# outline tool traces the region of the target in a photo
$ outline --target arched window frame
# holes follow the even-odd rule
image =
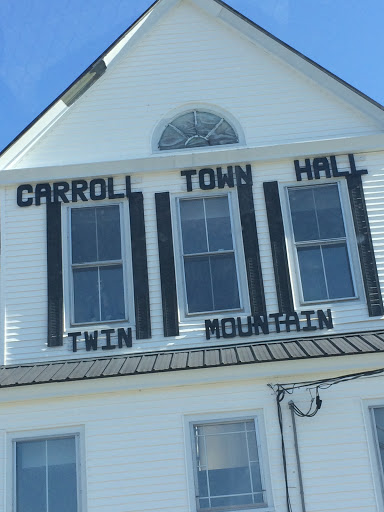
[[[200,104],[185,106],[172,111],[171,113],[158,124],[154,130],[152,138],[152,151],[155,153],[168,153],[194,151],[204,151],[228,147],[245,146],[245,139],[243,131],[240,124],[234,116],[228,112],[218,107],[215,107]],[[237,137],[237,142],[226,144],[221,144],[205,146],[200,146],[171,149],[160,149],[159,146],[161,138],[166,128],[173,122],[180,117],[184,115],[195,111],[200,112],[204,112],[215,115],[228,123],[233,130]]]

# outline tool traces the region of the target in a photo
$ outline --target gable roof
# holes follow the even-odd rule
[[[281,58],[284,62],[343,99],[356,108],[384,126],[384,106],[380,104],[368,96],[289,45],[285,43],[227,4],[222,0],[189,0],[207,13],[240,32],[251,41],[259,45],[269,52]],[[17,155],[26,147],[33,144],[37,137],[55,123],[58,118],[94,84],[114,62],[120,60],[131,47],[152,28],[157,21],[172,8],[184,0],[156,0],[142,15],[101,54],[88,68],[0,152],[0,160],[17,145],[16,151]],[[5,167],[13,160],[13,154],[5,162]]]
[[[143,374],[232,366],[321,358],[384,352],[384,331],[374,331],[365,333],[341,334],[324,337],[302,338],[266,343],[250,343],[238,345],[223,345],[197,349],[184,349],[143,353],[136,353],[114,357],[102,357],[73,360],[26,364],[14,366],[0,366],[0,388],[4,388],[58,382],[69,382],[112,377],[131,376]]]

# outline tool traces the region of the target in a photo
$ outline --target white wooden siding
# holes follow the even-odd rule
[[[183,380],[183,374],[176,373],[171,387],[159,389],[141,389],[82,396],[85,383],[78,383],[69,397],[19,401],[9,404],[3,402],[0,411],[1,436],[0,447],[0,500],[12,474],[6,471],[5,456],[6,441],[15,433],[33,436],[35,432],[54,433],[57,428],[73,431],[84,427],[86,478],[85,490],[88,506],[86,512],[121,512],[132,510],[137,512],[167,510],[182,512],[194,509],[188,495],[188,486],[192,485],[186,470],[186,443],[191,442],[186,428],[189,418],[213,419],[220,415],[246,417],[259,412],[263,413],[262,423],[267,434],[261,442],[268,455],[269,469],[275,511],[286,512],[281,451],[281,443],[274,396],[267,385],[277,379],[251,379],[189,386],[179,385]],[[384,400],[383,390],[384,378],[380,377],[341,384],[320,392],[324,404],[315,418],[296,418],[306,504],[309,512],[351,512],[378,512],[373,476],[377,469],[376,460],[369,454],[370,424],[365,425],[365,413],[372,400]],[[308,391],[296,391],[282,403],[287,450],[288,472],[293,509],[299,509],[299,495],[288,400],[292,399],[303,411],[309,407],[310,397]],[[9,391],[0,390],[0,400]],[[326,375],[319,374],[311,377],[320,379]],[[293,381],[302,377],[292,376]]]
[[[121,60],[117,59],[103,77],[53,125],[16,165],[20,168],[30,167],[33,180],[33,166],[52,166],[51,182],[63,176],[59,166],[67,163],[86,162],[90,164],[89,178],[92,179],[92,162],[151,156],[152,136],[159,123],[184,105],[186,109],[198,105],[228,113],[242,126],[247,146],[275,145],[323,139],[332,142],[339,138],[377,133],[379,129],[374,122],[325,91],[278,59],[188,2],[183,2],[169,14]],[[9,364],[30,361],[70,358],[96,354],[85,352],[84,343],[79,342],[79,353],[73,354],[67,336],[63,347],[47,348],[47,298],[45,205],[21,208],[16,205],[16,185],[2,188],[2,266],[1,270],[2,310],[4,325],[4,359]],[[163,338],[163,326],[154,193],[169,190],[173,201],[178,194],[186,194],[185,180],[177,166],[179,152],[175,154],[173,167],[165,172],[134,172],[132,190],[144,192],[152,330],[152,339],[135,341],[132,351],[152,350],[205,345],[204,319],[218,317],[214,314],[182,321],[178,338]],[[277,312],[278,308],[262,182],[276,180],[283,186],[295,183],[293,159],[253,162],[254,197],[267,309],[269,313]],[[367,167],[370,173],[363,178],[381,286],[384,294],[384,163],[384,153],[361,153],[355,156],[358,167]],[[382,318],[369,318],[363,294],[358,299],[337,303],[313,305],[312,309],[332,309],[335,329],[337,333],[378,329],[382,326]],[[256,341],[288,338],[297,333],[252,337]],[[337,157],[340,169],[348,168],[347,155]],[[189,166],[193,168],[196,151],[190,151]],[[84,330],[101,329],[100,324]],[[170,152],[158,153],[159,159]],[[296,302],[296,310],[304,309]]]
[[[54,126],[14,165],[19,168],[85,162],[115,160],[149,156],[152,151],[152,135],[157,125],[165,118],[169,118],[175,109],[205,106],[212,110],[226,111],[241,124],[248,146],[259,146],[378,133],[378,125],[281,61],[224,24],[212,18],[188,2],[183,2],[156,24],[151,33],[138,42],[121,62],[113,63],[102,78],[56,122]]]
[[[63,347],[50,348],[46,347],[47,329],[46,228],[45,205],[21,208],[16,205],[16,187],[10,186],[5,191],[6,202],[5,206],[6,216],[2,221],[3,239],[3,261],[2,278],[5,307],[5,331],[6,335],[5,356],[7,364],[48,359],[63,359],[95,355],[100,352],[85,352],[85,344],[80,341],[78,353],[73,354],[69,338],[65,338]],[[221,316],[214,313],[182,322],[180,328],[180,336],[176,338],[163,338],[163,327],[155,207],[155,192],[170,191],[172,201],[179,194],[186,194],[185,178],[180,176],[180,169],[163,173],[133,174],[132,185],[133,191],[143,191],[144,200],[152,328],[152,340],[134,340],[133,347],[124,351],[136,351],[199,346],[217,343],[216,338],[209,342],[205,340],[204,319]],[[263,191],[263,181],[278,180],[281,185],[295,183],[293,160],[278,161],[253,164],[254,197],[267,308],[268,314],[278,311],[268,229]],[[363,178],[382,290],[384,295],[384,217],[383,211],[384,193],[383,183],[384,153],[356,155],[357,168],[367,167],[370,173]],[[382,318],[369,318],[363,293],[358,300],[312,305],[311,310],[332,308],[335,333],[372,330],[382,328]],[[283,333],[254,336],[248,341],[262,341],[308,335],[305,333]],[[340,170],[348,168],[348,159],[346,155],[337,157]],[[121,183],[115,190],[122,191],[122,176],[115,176],[115,184]],[[94,325],[83,330],[101,329],[107,326]],[[326,178],[311,184],[328,183]],[[296,303],[296,310],[308,309]],[[244,338],[233,338],[233,342],[243,342]],[[112,355],[122,352],[117,350],[107,353]],[[178,259],[178,246],[174,248]],[[293,282],[295,288],[299,283]],[[316,331],[321,334],[327,331]]]

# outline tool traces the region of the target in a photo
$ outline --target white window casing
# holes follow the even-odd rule
[[[375,451],[378,470],[380,477],[382,491],[384,491],[384,404],[380,408],[379,406],[370,408],[371,419],[373,428],[373,435],[375,447]]]
[[[371,471],[377,506],[377,510],[384,510],[384,447],[379,445],[382,441],[383,435],[381,439],[379,432],[383,434],[384,424],[383,420],[384,416],[384,401],[381,399],[365,399],[361,401],[362,413],[364,420],[367,446],[367,450],[369,457]]]
[[[30,431],[7,433],[7,495],[6,508],[7,512],[19,512],[25,510],[25,504],[28,503],[30,512],[84,512],[86,508],[86,498],[84,490],[85,474],[84,432],[82,427],[74,428],[60,428],[41,431]]]
[[[128,201],[103,201],[102,203],[89,201],[86,205],[66,205],[63,212],[63,267],[64,291],[65,329],[80,325],[103,327],[111,324],[115,325],[121,323],[132,325],[134,317],[134,300],[130,236],[129,209]],[[76,255],[74,251],[76,236],[72,231],[75,226],[80,212],[80,217],[84,213],[88,218],[112,211],[117,220],[116,224],[120,223],[120,229],[115,229],[114,236],[120,238],[120,253],[108,258],[108,255],[91,257],[94,252],[98,252],[97,247],[108,246],[98,241],[97,231],[89,236],[90,247],[83,246],[88,254]],[[87,289],[83,292],[79,285],[82,279],[76,279],[82,273],[97,273],[93,295],[97,297],[94,309],[98,311],[87,318],[87,313],[79,316],[77,304],[81,303],[82,294],[86,297]],[[120,298],[113,286],[108,292],[103,285],[102,273],[107,276],[109,272],[120,288]],[[108,242],[108,222],[106,222],[104,232],[105,238],[104,242]],[[108,301],[116,300],[115,311],[113,311],[113,304],[108,306]],[[112,276],[116,270],[119,276]],[[92,246],[96,247],[96,251],[92,251]],[[91,297],[93,291],[89,288]],[[106,253],[110,252],[107,248]]]
[[[254,509],[268,512],[273,507],[265,436],[262,411],[242,417],[235,414],[228,414],[212,415],[210,418],[204,415],[185,418],[187,467],[190,502],[190,510],[194,512],[234,510],[239,511]]]
[[[299,305],[323,303],[331,303],[349,300],[363,299],[364,295],[356,238],[347,190],[344,181],[330,180],[325,184],[285,184],[282,191],[283,205],[283,215],[287,241],[289,263],[295,304]],[[314,205],[319,194],[323,196],[321,200],[326,201],[329,194],[329,200],[334,202],[335,223],[330,223],[329,219],[325,219],[322,227],[319,218],[321,214],[321,207],[316,206],[307,210],[303,206],[301,214],[305,220],[300,227],[300,211],[296,219],[292,197],[302,204],[312,195]],[[339,256],[338,271],[332,274],[332,253]],[[319,264],[314,260],[306,267],[305,257],[306,252],[317,258]],[[309,235],[308,233],[316,223],[318,234]],[[337,288],[337,281],[339,277],[341,285]],[[329,204],[326,212],[329,217]]]
[[[247,286],[240,219],[236,195],[232,192],[207,194],[197,191],[192,194],[174,197],[172,203],[172,214],[174,225],[174,238],[176,275],[179,305],[181,313],[181,318],[192,317],[201,315],[224,314],[231,311],[249,313],[249,298],[247,292]],[[188,264],[199,261],[209,269],[209,283],[202,281],[210,291],[212,297],[210,306],[198,307],[199,298],[192,299],[193,292],[191,292],[193,285],[191,276],[201,277],[193,272],[188,272]],[[223,266],[227,265],[232,277],[232,298],[228,298],[228,304],[215,304],[214,289],[221,286],[231,288],[230,284],[223,282],[215,281],[212,262],[224,262],[224,258],[228,260]],[[217,208],[227,212],[218,224],[223,226],[226,222],[226,230],[222,229],[222,233],[226,238],[222,248],[219,242],[210,244],[208,223],[210,213],[206,211]],[[184,214],[188,210],[196,213],[196,223],[200,223],[201,229],[197,236],[204,231],[205,245],[204,249],[191,247],[196,243],[196,237],[192,241],[192,234],[193,226],[189,228]],[[203,213],[200,217],[197,209]],[[236,298],[236,286],[238,294]]]

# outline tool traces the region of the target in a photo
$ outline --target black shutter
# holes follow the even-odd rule
[[[384,313],[379,279],[376,264],[369,223],[361,177],[360,175],[352,174],[347,176],[347,181],[352,212],[357,241],[364,284],[369,314],[371,316],[382,316]]]
[[[256,223],[252,187],[251,185],[239,185],[237,189],[242,230],[245,259],[248,281],[248,285],[251,308],[252,315],[266,315],[266,309],[260,257]]]
[[[63,293],[62,270],[62,245],[61,222],[61,203],[47,203],[46,208],[47,246],[47,266],[48,288],[48,346],[51,347],[63,345]]]
[[[278,187],[278,183],[276,182],[266,182],[263,184],[269,228],[276,287],[279,311],[283,313],[288,313],[293,311],[294,307],[290,279],[286,245],[282,214]]]
[[[129,195],[130,219],[132,254],[133,277],[134,289],[135,314],[136,324],[136,339],[147,339],[151,337],[150,303],[149,298],[148,270],[147,263],[147,255],[144,214],[143,195],[140,191]]]
[[[178,310],[174,257],[169,193],[155,193],[157,222],[159,255],[163,313],[163,318],[164,336],[169,337],[179,335]]]

